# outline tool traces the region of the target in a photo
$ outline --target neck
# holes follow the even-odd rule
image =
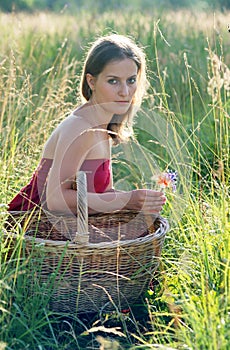
[[[90,100],[84,104],[78,107],[75,111],[76,114],[81,114],[81,116],[85,118],[92,127],[93,128],[107,129],[107,127],[111,120],[113,116],[113,114],[106,111],[105,108],[104,109],[102,105],[97,104]]]
[[[94,125],[92,126],[96,128],[98,127],[106,129],[111,120],[113,116],[113,112],[112,114],[110,110],[109,112],[106,107],[107,107],[106,103],[102,104],[97,103],[97,101],[92,98],[88,103],[89,113],[88,112],[89,118],[93,123]]]

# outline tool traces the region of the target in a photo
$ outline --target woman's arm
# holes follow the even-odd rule
[[[91,130],[84,131],[80,134],[76,135],[76,127],[75,123],[70,124],[60,132],[56,145],[53,163],[48,178],[46,196],[48,209],[54,211],[68,212],[70,211],[76,214],[77,208],[77,200],[76,191],[72,189],[72,185],[75,180],[76,173],[80,168],[87,155],[95,145],[95,140],[93,136],[95,131]],[[123,209],[140,210],[151,213],[160,211],[165,201],[163,193],[155,191],[142,189],[125,192],[113,190],[113,184],[111,180],[108,192],[102,193],[88,193],[88,201],[89,213],[102,212],[110,212]]]
[[[161,210],[166,200],[164,193],[151,190],[139,189],[141,190],[126,191],[110,191],[103,193],[88,193],[87,197],[89,214],[93,214],[97,212],[112,212],[118,210],[127,209],[132,210],[143,211],[147,213],[159,213]],[[75,190],[69,189],[63,189],[61,196],[63,199],[56,197],[55,204],[53,207],[48,205],[49,210],[65,211],[70,209],[75,215],[77,211],[77,195]]]
[[[88,153],[93,146],[92,130],[84,130],[82,127],[82,132],[76,131],[80,128],[76,120],[71,120],[66,122],[67,125],[62,126],[55,146],[55,150],[53,158],[53,163],[48,176],[47,183],[46,194],[47,206],[49,210],[66,212],[70,211],[76,212],[76,192],[72,188],[72,184],[74,183],[76,174],[80,168]]]
[[[166,198],[162,192],[154,191],[155,190],[137,189],[139,190],[125,191],[109,191],[101,194],[95,193],[88,193],[88,201],[89,213],[100,212],[110,212],[123,209],[132,210],[143,211],[146,213],[159,213],[166,201]]]

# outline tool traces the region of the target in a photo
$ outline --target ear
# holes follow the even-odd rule
[[[95,89],[95,87],[96,77],[95,77],[89,73],[87,73],[86,76],[86,78],[88,85],[93,92]]]

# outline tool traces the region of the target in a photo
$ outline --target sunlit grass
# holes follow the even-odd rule
[[[34,297],[28,294],[30,279],[28,272],[29,260],[21,257],[23,231],[19,225],[13,230],[18,236],[17,245],[10,251],[8,242],[1,234],[0,305],[0,349],[82,349],[88,347],[115,349],[128,347],[134,349],[154,349],[160,346],[164,349],[198,349],[227,350],[230,335],[229,316],[230,277],[229,270],[230,253],[229,196],[229,84],[215,84],[228,73],[230,58],[229,48],[230,36],[227,30],[227,20],[229,14],[194,13],[183,11],[158,14],[156,10],[154,14],[144,15],[129,12],[123,14],[109,13],[81,13],[73,16],[44,13],[35,15],[17,14],[1,14],[0,69],[1,189],[0,193],[1,209],[1,233],[6,216],[5,205],[30,177],[38,162],[43,144],[54,128],[79,102],[78,86],[85,49],[96,36],[113,31],[134,36],[145,48],[148,60],[150,88],[135,124],[136,140],[127,145],[114,149],[114,174],[117,187],[123,189],[152,185],[150,179],[156,170],[174,169],[178,172],[178,192],[170,196],[163,215],[169,218],[171,225],[163,250],[160,269],[154,289],[147,292],[145,306],[136,306],[134,314],[98,315],[94,320],[62,317],[48,310],[47,301],[35,278]],[[112,342],[107,336],[117,339]]]

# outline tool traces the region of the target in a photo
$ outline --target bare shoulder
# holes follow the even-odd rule
[[[66,118],[61,122],[57,128],[57,133],[62,134],[70,133],[70,134],[74,133],[75,134],[79,134],[79,136],[82,132],[90,130],[90,125],[85,119],[80,116],[72,114]]]
[[[89,124],[82,117],[74,115],[70,115],[61,122],[53,132],[48,140],[44,146],[43,157],[50,158],[54,159],[54,155],[57,149],[65,149],[69,147],[75,143],[80,143],[84,142],[85,147],[89,147],[91,138],[89,134],[91,130]]]

